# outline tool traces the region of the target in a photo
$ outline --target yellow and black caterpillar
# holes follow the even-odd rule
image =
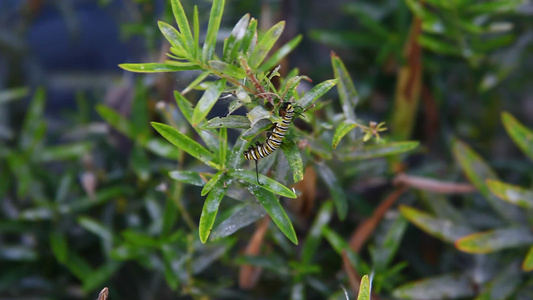
[[[265,142],[261,144],[257,141],[255,146],[250,146],[247,151],[244,151],[243,154],[246,160],[254,160],[256,167],[257,182],[262,185],[259,181],[258,177],[258,173],[257,162],[259,158],[263,158],[274,152],[280,145],[284,137],[287,130],[291,123],[295,113],[294,106],[289,102],[283,102],[279,110],[279,114],[282,118],[282,123],[275,123],[272,131],[268,134]]]

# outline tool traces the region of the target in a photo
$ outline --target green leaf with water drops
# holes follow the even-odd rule
[[[181,149],[197,159],[214,168],[218,169],[218,166],[214,160],[213,154],[206,149],[204,147],[174,128],[165,124],[155,122],[151,122],[151,125],[166,139],[177,147]]]
[[[250,191],[254,195],[265,209],[271,218],[278,227],[288,239],[297,245],[298,241],[297,237],[291,222],[284,210],[279,201],[273,193],[256,185],[252,185],[248,187]]]
[[[200,219],[199,226],[199,234],[201,242],[204,243],[206,242],[212,229],[219,207],[221,201],[226,191],[226,187],[224,187],[223,180],[217,180],[208,195],[204,203]]]
[[[293,191],[286,187],[282,184],[266,176],[259,174],[259,181],[263,184],[261,185],[258,184],[257,181],[256,173],[254,172],[241,169],[234,169],[228,171],[228,175],[239,179],[250,184],[257,185],[261,188],[282,196],[290,198],[297,198]]]

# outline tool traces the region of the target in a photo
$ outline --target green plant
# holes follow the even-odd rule
[[[348,212],[347,199],[337,174],[332,169],[333,157],[342,162],[367,159],[402,153],[416,147],[418,142],[388,142],[378,134],[385,130],[382,123],[371,122],[367,127],[355,114],[354,109],[358,102],[358,93],[341,59],[333,54],[331,58],[335,79],[322,82],[302,95],[296,90],[300,82],[309,78],[299,75],[296,69],[281,77],[278,67],[271,71],[281,59],[296,47],[300,40],[298,36],[266,58],[281,34],[285,23],[280,22],[264,33],[257,32],[257,21],[246,15],[236,24],[219,55],[215,52],[217,36],[225,1],[213,1],[204,47],[199,46],[198,10],[194,10],[192,31],[180,1],[174,0],[172,5],[179,31],[165,23],[159,22],[160,29],[170,43],[170,60],[160,63],[121,64],[122,69],[143,73],[200,70],[200,75],[180,93],[175,91],[176,103],[183,117],[201,139],[203,145],[187,134],[188,129],[171,117],[174,113],[165,113],[166,121],[173,126],[152,122],[153,128],[179,149],[197,160],[189,163],[180,155],[180,169],[170,172],[170,177],[178,181],[202,187],[200,194],[206,196],[199,223],[199,234],[201,243],[226,237],[263,216],[265,211],[288,239],[296,244],[298,240],[292,224],[277,197],[296,198],[294,191],[285,186],[303,180],[304,166],[312,166],[330,192],[332,201],[326,201],[317,216],[320,220],[310,230],[304,245],[301,258],[281,240],[276,240],[285,251],[285,257],[277,255],[266,257],[244,257],[238,260],[243,264],[266,268],[293,283],[292,298],[302,298],[305,285],[312,285],[311,277],[320,267],[311,262],[323,234],[328,238],[341,257],[346,250],[359,271],[369,273],[372,269],[361,261],[327,226],[334,206],[340,219],[344,221]],[[259,172],[273,174],[273,179],[260,174],[261,185],[257,184],[254,172],[241,169],[243,154],[254,138],[280,121],[277,107],[288,100],[301,110],[303,119],[309,131],[292,125],[279,150],[259,161]],[[215,226],[223,196],[227,196],[245,202],[224,214],[227,218]],[[335,106],[317,100],[335,85],[337,84],[342,112],[335,112]],[[227,116],[219,116],[206,120],[216,102],[222,98],[231,98]],[[195,89],[205,91],[194,107],[184,95]],[[228,140],[228,128],[242,130],[233,147]],[[387,275],[381,273],[378,287],[402,268],[400,264]],[[390,261],[398,249],[394,247],[385,253],[375,256]],[[246,116],[231,114],[240,106],[248,109]],[[190,170],[200,162],[209,168],[199,172]],[[369,146],[362,145],[375,135],[378,144]],[[402,237],[401,233],[390,236],[396,240]],[[379,270],[385,270],[388,264],[383,262]],[[279,86],[272,82],[278,76]]]
[[[287,44],[282,46],[265,61],[268,54],[283,31],[284,22],[280,22],[263,34],[256,32],[257,21],[247,15],[243,16],[224,43],[221,58],[215,55],[216,40],[225,1],[213,1],[206,38],[202,48],[199,44],[199,29],[197,8],[194,13],[192,31],[186,15],[179,1],[171,1],[179,31],[165,23],[159,22],[160,29],[171,45],[169,57],[173,59],[163,63],[121,64],[122,69],[137,72],[172,72],[188,70],[202,70],[201,74],[181,93],[174,93],[181,112],[205,143],[205,147],[183,134],[177,129],[163,123],[151,123],[157,131],[174,145],[215,170],[216,174],[185,171],[173,171],[170,177],[184,182],[203,186],[201,194],[207,196],[200,220],[199,231],[200,239],[205,243],[212,230],[220,203],[229,188],[236,186],[247,190],[254,195],[279,228],[293,243],[297,244],[296,234],[276,195],[292,198],[297,196],[285,185],[302,180],[304,162],[314,164],[330,190],[340,218],[344,219],[347,212],[346,198],[334,174],[322,161],[332,159],[331,132],[315,114],[305,113],[305,121],[314,128],[310,134],[291,126],[291,138],[286,138],[281,148],[286,158],[279,155],[271,155],[260,162],[262,172],[268,171],[273,164],[274,180],[260,174],[261,180],[266,184],[258,186],[253,172],[240,169],[243,158],[242,154],[254,137],[271,127],[274,122],[279,121],[275,107],[279,107],[283,101],[290,101],[304,112],[314,112],[324,107],[332,125],[341,124],[333,136],[334,148],[350,130],[357,127],[368,133],[365,140],[371,135],[377,135],[380,130],[371,126],[364,126],[356,122],[354,107],[357,102],[357,93],[339,57],[331,56],[337,79],[324,81],[302,96],[296,92],[299,81],[308,79],[292,70],[286,78],[280,78],[281,85],[277,88],[272,82],[273,77],[279,77],[278,68],[269,72],[278,62],[298,44],[300,37],[295,38]],[[395,144],[385,144],[353,153],[353,147],[360,147],[362,139],[356,140],[352,133],[352,142],[338,150],[340,160],[351,160],[396,153],[413,148],[417,143]],[[250,110],[247,116],[231,115],[204,120],[223,93],[236,96],[229,106],[230,114],[242,105]],[[333,87],[338,81],[343,114],[335,114],[331,108],[315,105],[315,101]],[[203,83],[205,91],[194,107],[183,95]],[[245,129],[232,147],[227,144],[227,128]],[[298,145],[302,140],[307,143],[306,156],[302,159]],[[292,178],[287,177],[287,162],[292,172]],[[206,81],[208,75],[215,75],[215,81]]]
[[[433,215],[405,205],[400,208],[402,214],[414,224],[429,234],[443,241],[454,245],[458,250],[473,254],[493,254],[485,256],[476,263],[475,268],[484,273],[482,278],[477,278],[467,269],[459,273],[447,274],[432,278],[428,278],[404,285],[395,291],[396,297],[407,299],[423,299],[416,295],[421,291],[431,289],[435,298],[459,298],[476,296],[476,299],[509,299],[513,294],[519,299],[531,294],[527,275],[520,273],[520,263],[524,272],[533,270],[533,234],[530,229],[530,219],[526,213],[532,208],[533,193],[529,190],[500,181],[495,171],[471,148],[464,142],[456,140],[453,145],[454,156],[462,168],[466,176],[487,202],[488,206],[474,201],[467,204],[472,210],[467,218],[465,211],[459,211],[446,201],[439,200],[430,205]],[[521,124],[509,113],[503,112],[502,119],[506,130],[516,144],[529,158],[533,158],[533,133]],[[489,223],[483,222],[483,218],[491,218],[495,220]],[[474,289],[474,283],[480,286]],[[530,248],[526,255],[526,247]]]

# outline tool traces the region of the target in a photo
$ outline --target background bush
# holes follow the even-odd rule
[[[9,1],[0,5],[2,46],[0,54],[0,163],[2,208],[0,226],[0,294],[10,298],[94,298],[104,286],[109,287],[111,299],[182,298],[247,299],[268,298],[315,299],[356,297],[361,277],[369,273],[374,297],[409,299],[530,299],[533,292],[529,272],[533,260],[531,224],[533,135],[531,90],[531,3],[520,1],[405,1],[357,2],[285,1],[263,4],[241,1],[205,3],[180,2],[191,24],[191,33],[203,47],[185,49],[199,56],[200,65],[166,62],[164,56],[175,41],[169,25],[184,30],[174,19],[178,1],[162,1],[77,1]],[[291,95],[305,109],[316,104],[292,125],[284,147],[259,163],[266,188],[257,188],[253,166],[238,161],[247,143],[240,136],[250,128],[248,141],[265,140],[261,134],[278,115],[267,108],[260,92],[243,95],[231,81],[251,78],[238,55],[226,61],[223,40],[245,14],[258,20],[259,45],[263,35],[276,42],[267,57],[242,52],[251,72],[265,89]],[[117,63],[156,62],[169,73],[135,75],[118,69]],[[237,115],[266,106],[261,118],[216,119],[242,103]],[[202,207],[216,190],[225,190],[215,218]],[[153,120],[156,131],[168,130],[181,147],[174,147],[148,126]],[[182,145],[202,146],[215,156],[208,158]],[[291,197],[293,182],[298,199],[282,198],[280,206],[273,191]],[[224,158],[245,170],[236,172],[223,165]],[[275,38],[266,31],[285,26],[283,34]],[[384,120],[389,130],[379,133],[375,126]],[[205,111],[197,104],[201,99],[214,105]],[[247,79],[243,87],[257,88]],[[122,65],[131,71],[140,65]],[[278,75],[269,72],[279,64]],[[286,213],[280,218],[272,209]],[[219,181],[211,179],[220,170]],[[197,13],[198,32],[193,24]]]

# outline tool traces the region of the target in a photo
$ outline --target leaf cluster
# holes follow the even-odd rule
[[[477,292],[470,283],[475,280],[468,269],[461,273],[445,274],[432,278],[428,278],[401,286],[394,293],[396,297],[408,299],[418,299],[417,294],[424,290],[432,290],[435,297],[449,297],[456,298],[477,296],[477,299],[484,299],[496,293],[500,295],[497,299],[506,299],[514,295],[528,294],[528,284],[520,273],[520,267],[525,272],[533,270],[533,235],[530,228],[528,212],[532,209],[533,191],[501,181],[497,174],[481,156],[463,141],[455,140],[453,144],[453,154],[468,179],[490,207],[490,211],[467,216],[465,211],[459,211],[446,201],[438,200],[431,200],[430,204],[433,214],[408,206],[402,206],[400,210],[403,216],[425,232],[453,246],[460,251],[473,254],[492,254],[474,267],[479,271],[487,273],[488,280],[481,282],[481,288]],[[503,112],[501,116],[505,129],[515,143],[529,158],[533,158],[532,146],[533,132],[518,121],[509,113]],[[489,229],[478,221],[489,216],[494,219]],[[491,271],[493,265],[499,265],[503,268],[495,272]]]

